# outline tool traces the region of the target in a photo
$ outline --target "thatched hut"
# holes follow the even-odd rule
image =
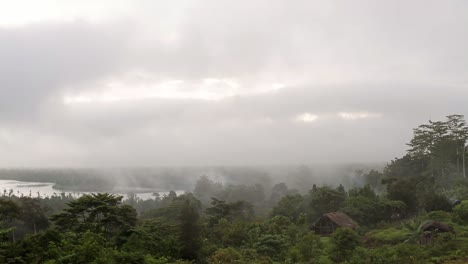
[[[432,244],[437,235],[441,233],[454,233],[454,229],[452,227],[445,223],[434,221],[428,221],[420,226],[419,231],[423,233],[419,239],[419,244],[424,245],[428,245]]]
[[[445,223],[433,221],[428,221],[430,222],[427,222],[420,227],[421,230],[427,232],[435,232],[439,233],[448,232],[454,232],[454,230],[452,227]]]
[[[329,235],[334,232],[337,228],[341,227],[345,227],[353,229],[358,229],[358,224],[354,220],[347,215],[343,213],[339,212],[334,212],[330,213],[327,213],[323,215],[312,224],[311,229],[315,231],[316,234],[323,235]]]

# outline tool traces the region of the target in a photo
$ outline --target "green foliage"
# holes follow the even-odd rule
[[[393,160],[385,169],[384,174],[384,181],[387,185],[387,189],[388,197],[393,200],[401,200],[407,205],[410,212],[417,213],[418,209],[422,208],[427,211],[440,210],[449,211],[451,208],[450,203],[446,197],[438,191],[452,189],[452,194],[462,197],[464,192],[454,189],[455,185],[460,183],[462,177],[466,176],[466,152],[465,147],[468,136],[468,127],[462,115],[449,115],[446,121],[431,121],[427,124],[423,124],[414,130],[414,136],[408,145],[412,148],[408,149],[408,154],[401,158]]]
[[[4,199],[0,199],[0,221],[10,221],[20,216],[20,210],[18,205],[14,202],[10,200]]]
[[[121,201],[122,197],[118,197],[110,194],[94,194],[90,195],[85,195],[69,203],[69,208],[65,209],[63,213],[52,216],[52,220],[54,221],[57,228],[63,231],[70,231],[82,234],[89,230],[94,233],[103,234],[107,239],[115,238],[130,231],[136,225],[136,213],[134,209],[127,205],[121,205]]]
[[[369,184],[366,184],[364,187],[360,188],[356,188],[350,189],[348,193],[349,197],[364,197],[371,200],[376,200],[378,197],[374,190],[371,188]]]
[[[164,257],[162,257],[156,258],[150,255],[146,255],[145,257],[144,255],[144,264],[168,264],[170,263],[168,258]]]
[[[295,246],[290,249],[288,253],[288,258],[291,262],[296,263],[308,263],[312,262],[313,263],[318,262],[319,258],[323,256],[324,252],[324,246],[321,241],[320,237],[313,232],[309,232],[309,233],[301,237],[298,241]]]
[[[90,231],[86,231],[81,239],[81,241],[74,251],[76,252],[74,261],[77,263],[90,263],[97,262],[97,263],[101,262],[103,251],[105,251],[105,238],[98,234],[94,233]]]
[[[380,192],[381,190],[382,192],[382,180],[384,176],[383,173],[373,169],[368,172],[362,175],[363,181],[373,189]]]
[[[432,211],[420,217],[423,220],[430,220],[442,222],[452,222],[453,218],[453,216],[450,212],[444,211]]]
[[[428,192],[424,194],[421,202],[421,206],[428,212],[433,211],[451,211],[452,209],[452,202],[446,197],[433,191],[434,192]]]
[[[432,263],[429,262],[430,258],[427,250],[423,247],[413,244],[397,244],[399,245],[391,246],[387,245],[381,247],[368,249],[358,248],[355,253],[352,257],[350,263],[363,264],[398,264],[402,263],[421,264]]]
[[[282,255],[286,249],[287,247],[287,243],[285,237],[281,235],[275,234],[264,234],[258,238],[256,243],[252,247],[259,253],[266,256],[270,256],[271,258],[275,259],[283,257]]]
[[[294,194],[290,195],[287,195],[281,198],[272,211],[271,216],[284,216],[289,218],[293,222],[297,222],[300,220],[300,216],[305,213],[304,203],[304,199],[302,195],[298,194]]]
[[[332,260],[338,262],[342,262],[348,259],[352,256],[353,252],[361,243],[360,237],[358,235],[354,230],[347,228],[339,228],[331,235],[331,252],[333,252],[331,255]]]
[[[264,186],[258,183],[250,185],[240,184],[242,185],[232,185],[234,184],[224,185],[214,181],[205,176],[201,176],[195,184],[194,193],[195,197],[200,200],[204,204],[209,204],[211,199],[216,198],[214,199],[233,203],[239,201],[243,201],[258,207],[262,207],[265,201],[265,193]],[[278,195],[274,199],[279,199],[283,192],[280,187],[273,190],[272,196]],[[263,175],[257,176],[261,179]],[[247,175],[237,175],[244,177]]]
[[[458,205],[454,208],[454,211],[456,215],[462,222],[467,223],[468,223],[468,200],[464,200]]]
[[[366,244],[376,245],[389,244],[396,244],[401,243],[408,239],[408,238],[411,234],[411,232],[407,230],[398,229],[392,228],[385,228],[387,229],[379,230],[375,230],[370,232],[366,234]]]
[[[219,263],[228,263],[226,264],[233,263],[243,263],[243,257],[239,251],[233,248],[224,248],[218,250],[208,259],[208,263],[218,264]]]
[[[209,224],[212,226],[222,219],[226,219],[229,221],[236,221],[234,220],[243,221],[248,221],[253,219],[254,213],[252,205],[244,201],[238,201],[229,203],[229,202],[219,200],[215,198],[212,198],[212,207],[206,209],[206,213],[209,218]]]
[[[227,248],[223,248],[216,251],[213,255],[209,257],[207,263],[210,264],[241,264],[245,263],[260,264],[270,264],[274,262],[268,257],[259,255],[255,251],[249,250],[240,250],[233,248],[229,247]]]
[[[180,231],[176,225],[163,222],[159,220],[151,220],[149,221],[145,221],[143,225],[135,229],[129,237],[127,241],[123,246],[123,251],[137,253],[141,255],[150,255],[159,258],[166,256],[179,257],[179,248],[180,246],[178,240]]]
[[[339,209],[346,198],[346,193],[344,190],[343,186],[333,189],[327,186],[317,187],[314,184],[313,189],[309,191],[308,199],[310,211],[309,215],[313,221],[314,220],[325,213],[333,212]]]
[[[36,198],[25,197],[21,197],[19,200],[19,219],[23,221],[24,225],[35,234],[40,230],[46,229],[49,224],[46,214],[47,209],[42,206],[40,200]]]
[[[360,196],[353,196],[346,199],[342,206],[340,210],[348,215],[359,223],[362,224],[367,224],[376,223],[383,216],[377,213],[380,211],[380,205],[377,200],[373,200],[366,197]]]
[[[201,211],[201,202],[190,193],[184,194],[179,196],[174,192],[171,191],[167,197],[163,197],[160,201],[160,204],[157,209],[147,211],[142,213],[142,218],[147,219],[152,219],[156,218],[168,222],[179,223],[180,219],[180,213],[181,209],[185,204],[188,199],[190,204],[199,212]]]
[[[406,178],[404,179],[398,179],[392,182],[387,185],[387,197],[391,200],[402,201],[406,206],[410,212],[416,212],[418,208],[418,200],[417,193],[415,189],[418,184],[419,180],[411,178]]]
[[[181,246],[180,253],[182,258],[191,260],[193,259],[197,259],[198,255],[198,251],[201,247],[200,233],[199,218],[199,214],[195,205],[188,199],[186,199],[181,209],[180,214],[180,229],[179,242]]]
[[[211,197],[219,197],[223,190],[223,186],[221,183],[217,183],[213,181],[206,176],[201,176],[196,183],[193,192],[196,197],[205,204],[210,203]]]
[[[243,245],[249,238],[248,235],[248,231],[249,225],[244,221],[236,221],[232,222],[222,217],[211,229],[210,236],[213,240],[217,242],[218,245],[226,247],[230,246],[234,246],[238,247]]]

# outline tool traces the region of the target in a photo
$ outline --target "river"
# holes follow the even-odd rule
[[[97,192],[78,192],[66,191],[58,190],[53,188],[54,183],[35,182],[26,182],[11,180],[0,180],[0,189],[1,195],[8,196],[8,195],[36,197],[43,197],[41,198],[49,197],[55,195],[59,195],[63,193],[68,196],[68,195],[72,195],[74,197],[79,197],[85,194],[95,193]],[[170,191],[166,190],[159,190],[143,188],[125,188],[125,191],[122,191],[123,189],[112,191],[111,193],[118,195],[124,196],[124,199],[128,197],[128,193],[134,193],[137,198],[144,200],[155,198],[155,193],[158,193],[161,197],[165,195],[169,194]],[[174,191],[179,195],[185,193],[181,190]]]

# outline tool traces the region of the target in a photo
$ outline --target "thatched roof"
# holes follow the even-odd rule
[[[328,213],[324,214],[321,218],[319,218],[316,222],[320,220],[320,219],[327,218],[331,221],[334,222],[337,226],[342,227],[350,227],[348,228],[356,229],[358,226],[358,224],[351,218],[347,215],[343,213],[339,212],[331,212],[333,213]]]
[[[454,232],[453,228],[447,224],[445,223],[434,221],[428,221],[419,228],[423,231],[427,231],[446,232]]]

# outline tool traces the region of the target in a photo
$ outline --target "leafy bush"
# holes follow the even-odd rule
[[[348,259],[352,256],[354,249],[360,245],[360,238],[357,233],[357,232],[351,229],[347,228],[339,228],[332,234],[330,242],[332,243],[330,255],[333,260],[339,262],[344,261]]]
[[[388,228],[388,229],[372,231],[366,234],[366,239],[369,243],[376,244],[396,244],[404,241],[408,238],[407,237],[412,233],[408,231],[392,228]]]
[[[464,200],[458,205],[454,208],[454,211],[457,217],[463,222],[468,222],[468,200]]]
[[[434,211],[430,212],[421,218],[423,219],[421,220],[430,220],[442,222],[451,222],[453,217],[451,213],[443,211]]]
[[[372,249],[357,251],[361,254],[358,257],[354,256],[351,263],[368,264],[397,264],[406,263],[417,264],[421,264],[432,263],[428,261],[429,255],[425,248],[418,245],[402,243],[394,246],[387,245],[382,247]]]

